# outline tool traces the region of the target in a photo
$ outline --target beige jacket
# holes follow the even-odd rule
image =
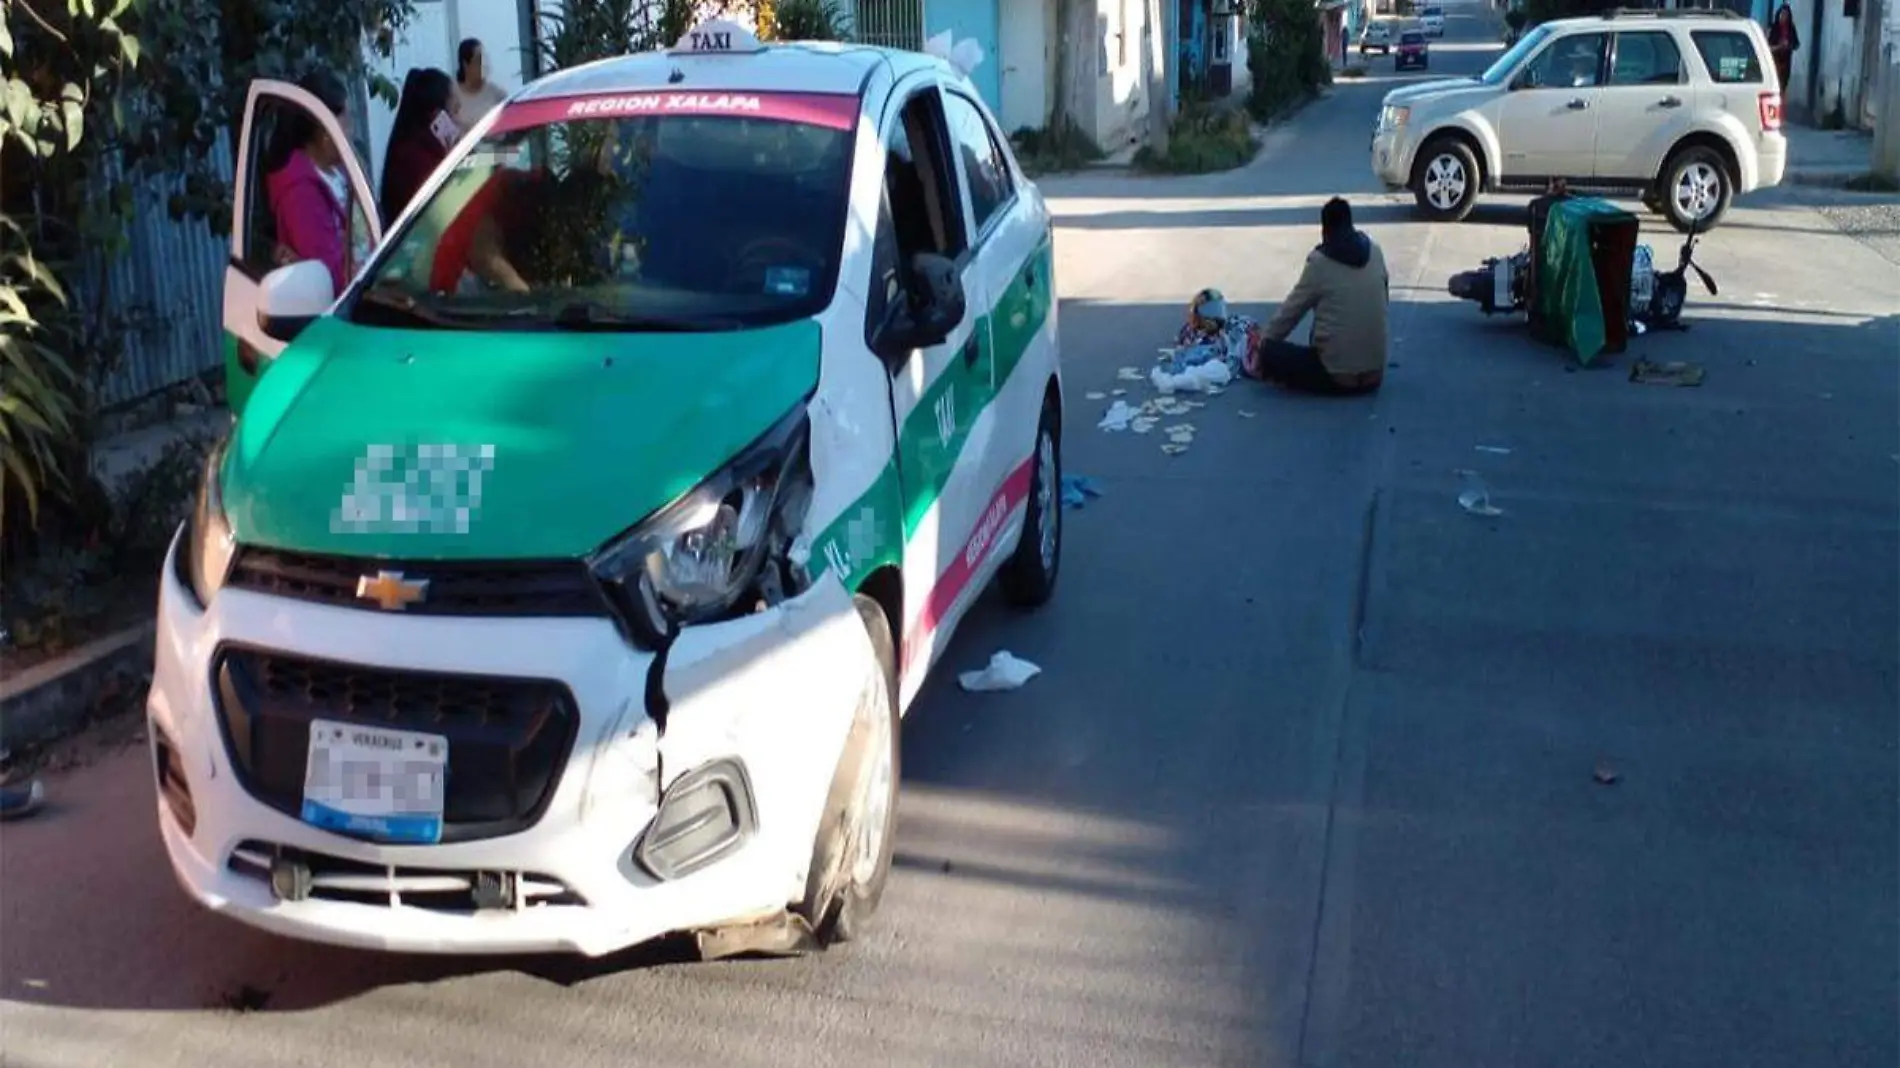
[[[1301,277],[1262,333],[1268,339],[1284,341],[1309,311],[1313,313],[1312,343],[1325,367],[1343,384],[1372,384],[1381,379],[1387,362],[1389,277],[1381,248],[1366,235],[1356,231],[1341,240],[1324,242],[1308,255]]]

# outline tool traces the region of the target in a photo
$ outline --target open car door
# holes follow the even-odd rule
[[[344,275],[351,278],[381,239],[382,225],[367,173],[338,118],[311,94],[293,84],[262,79],[251,83],[242,122],[234,181],[230,255],[224,283],[223,314],[227,402],[234,416],[240,414],[259,377],[286,344],[267,336],[260,325],[258,294],[265,275],[300,258],[280,238],[268,188],[269,173],[283,166],[301,131],[317,129],[342,148],[342,176],[334,189],[344,197]]]

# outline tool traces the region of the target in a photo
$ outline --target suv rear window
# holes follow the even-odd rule
[[[1763,79],[1763,71],[1753,43],[1745,33],[1731,31],[1697,30],[1692,32],[1691,37],[1704,62],[1713,81],[1726,84],[1760,83]]]

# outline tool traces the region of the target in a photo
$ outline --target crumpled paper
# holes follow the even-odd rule
[[[987,666],[980,670],[961,673],[958,677],[960,686],[967,692],[986,692],[1012,690],[1019,688],[1032,678],[1041,673],[1041,667],[1021,659],[1004,650],[995,653]]]
[[[1116,400],[1107,411],[1097,426],[1104,431],[1120,431],[1128,428],[1130,423],[1138,414],[1137,410],[1122,400]]]
[[[1203,393],[1218,389],[1232,381],[1233,375],[1224,361],[1212,360],[1192,366],[1179,374],[1173,374],[1158,366],[1151,371],[1150,380],[1155,389],[1164,395],[1179,392]]]

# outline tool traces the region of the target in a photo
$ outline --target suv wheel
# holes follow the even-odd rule
[[[1693,227],[1700,232],[1712,228],[1728,209],[1733,196],[1733,187],[1725,164],[1720,155],[1706,146],[1689,146],[1677,151],[1664,166],[1660,196],[1663,213],[1677,230],[1687,232]]]
[[[1480,189],[1480,170],[1475,156],[1467,145],[1453,138],[1442,137],[1428,142],[1417,159],[1412,186],[1417,204],[1431,221],[1458,221],[1467,217],[1475,205]]]

